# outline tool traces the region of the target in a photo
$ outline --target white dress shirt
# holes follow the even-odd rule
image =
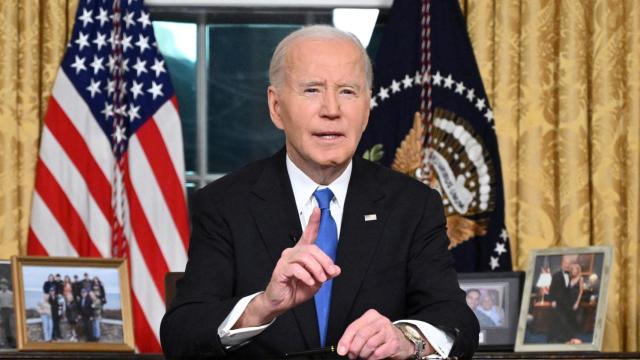
[[[286,159],[286,165],[302,227],[305,230],[309,218],[314,208],[319,206],[313,194],[316,190],[328,187],[335,196],[330,203],[330,212],[336,223],[339,240],[343,212],[348,186],[352,170],[352,161],[341,175],[330,184],[326,186],[317,184],[293,163],[287,154]],[[266,329],[271,323],[262,326],[237,329],[232,328],[244,311],[251,300],[262,292],[258,292],[240,299],[225,320],[218,326],[218,331],[222,344],[228,348],[234,346],[240,346]],[[393,323],[408,323],[417,327],[432,346],[438,355],[444,358],[447,357],[453,345],[453,339],[443,331],[425,322],[416,320],[400,320]]]

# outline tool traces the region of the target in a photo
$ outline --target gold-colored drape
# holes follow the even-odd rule
[[[605,325],[604,351],[640,351],[639,274],[640,142],[640,0],[460,0],[482,77],[494,111],[505,185],[506,221],[512,243],[512,254],[516,269],[526,269],[529,250],[542,248],[610,245],[614,247],[613,271],[608,294],[609,302]]]
[[[71,28],[78,0],[1,0],[0,5],[0,217],[0,258],[6,258],[24,252],[27,234],[30,206],[33,188],[41,121],[44,114],[54,78],[60,63]]]

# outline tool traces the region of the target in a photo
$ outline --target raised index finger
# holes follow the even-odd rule
[[[314,244],[317,238],[320,221],[320,208],[314,208],[304,232],[298,243],[299,244],[307,245]]]

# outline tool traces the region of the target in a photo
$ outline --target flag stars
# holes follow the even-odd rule
[[[129,118],[129,120],[133,122],[136,118],[140,118],[140,116],[138,113],[140,109],[140,106],[135,106],[131,105],[128,112]]]
[[[99,8],[99,15],[97,15],[95,19],[99,21],[101,27],[105,25],[103,24],[109,21],[108,14],[107,10],[103,9],[104,8]]]
[[[487,109],[486,114],[485,112],[484,116],[487,120],[488,123],[491,123],[493,120],[494,119],[493,114],[491,109]]]
[[[148,72],[146,68],[146,59],[145,61],[141,60],[138,56],[136,64],[132,67],[136,70],[136,75],[138,78],[141,74],[142,73],[146,73]]]
[[[108,95],[111,95],[115,90],[115,80],[111,80],[111,79],[107,81],[107,85],[106,87]]]
[[[389,98],[388,89],[383,87],[380,87],[380,89],[378,93],[378,97],[379,96],[381,101],[383,101],[388,98]]]
[[[476,108],[481,111],[486,107],[485,100],[483,99],[478,99],[475,105]]]
[[[122,116],[126,115],[127,113],[126,109],[127,105],[125,104],[122,105],[114,110],[115,113]]]
[[[78,74],[81,72],[79,71],[85,70],[87,69],[84,63],[85,63],[85,58],[81,58],[77,56],[75,56],[75,60],[73,64],[70,66],[76,70],[76,74]]]
[[[156,58],[155,60],[154,58],[154,65],[150,68],[155,72],[155,76],[158,77],[159,77],[161,73],[166,73],[166,71],[164,67],[164,60],[160,60]]]
[[[137,81],[133,80],[133,83],[130,90],[134,100],[136,100],[138,96],[144,95],[142,89],[143,83],[138,83]]]
[[[125,35],[122,40],[123,53],[127,51],[128,48],[133,48],[133,45],[131,45],[132,37],[133,36],[129,36]]]
[[[496,243],[496,246],[494,250],[498,255],[499,256],[503,255],[502,254],[507,252],[506,248],[504,243]]]
[[[416,71],[414,78],[414,84],[417,85],[421,85],[422,81],[422,74],[418,71]]]
[[[469,89],[467,92],[466,99],[467,97],[468,101],[473,102],[474,98],[475,98],[474,89]]]
[[[132,12],[127,12],[123,19],[126,24],[126,28],[128,29],[130,25],[131,26],[135,25],[135,22],[133,18],[134,17],[134,13]]]
[[[148,43],[149,40],[148,37],[146,37],[140,34],[139,37],[138,41],[134,44],[139,47],[140,54],[143,54],[145,49],[150,49],[150,47]]]
[[[79,50],[82,51],[82,50],[85,46],[87,47],[91,46],[90,45],[88,41],[89,35],[87,34],[83,34],[80,30],[79,34],[78,39],[75,40],[75,43],[79,46]]]
[[[444,80],[444,87],[447,88],[451,89],[454,82],[454,81],[451,74],[449,74]]]
[[[425,71],[423,75],[422,82],[424,84],[429,82],[430,81],[430,77],[429,73]]]
[[[146,26],[151,25],[151,22],[149,18],[149,14],[143,11],[141,12],[141,16],[136,20],[141,23],[143,29],[146,29]]]
[[[406,74],[402,81],[403,85],[404,85],[404,89],[407,89],[412,87],[413,85],[413,78]]]
[[[81,21],[82,21],[83,25],[83,29],[89,23],[93,23],[93,19],[92,16],[93,10],[91,10],[87,11],[86,7],[81,10],[83,11],[82,15],[77,18]]]
[[[112,136],[113,136],[116,143],[117,145],[126,139],[125,128],[122,126],[116,126],[116,128]]]
[[[103,59],[102,57],[98,57],[94,55],[94,57],[93,61],[90,65],[93,69],[94,75],[98,73],[100,70],[104,70],[105,69],[103,63],[102,65]]]
[[[124,72],[128,72],[129,70],[128,64],[129,60],[129,58],[124,58],[122,61],[122,68]]]
[[[455,93],[460,94],[462,95],[466,89],[466,88],[463,82],[462,81],[458,83],[456,83],[456,86]]]
[[[97,32],[96,37],[92,42],[92,43],[96,44],[99,52],[104,45],[105,47],[107,42],[106,39],[106,34],[103,34],[99,32]]]
[[[372,109],[378,106],[378,103],[376,101],[376,96],[373,96],[370,101],[370,108]]]
[[[91,98],[93,99],[96,93],[101,93],[99,86],[100,86],[101,81],[97,81],[97,82],[92,78],[91,80],[90,78],[91,84],[85,89],[88,90],[91,94]]]
[[[503,228],[500,235],[499,236],[505,243],[508,239],[509,238],[506,229]]]
[[[103,110],[100,112],[106,117],[104,118],[108,120],[108,118],[113,116],[113,105],[108,102],[105,102],[105,106]]]
[[[393,79],[391,84],[390,87],[391,90],[394,94],[400,91],[401,91],[400,85],[402,84],[394,79]]]
[[[108,60],[107,67],[108,67],[110,72],[112,72],[115,66],[115,57],[111,56],[113,55],[108,55]]]
[[[154,101],[158,96],[162,96],[164,95],[162,92],[162,84],[158,84],[154,81],[152,81],[152,83],[151,88],[146,91],[152,95]]]
[[[494,256],[490,257],[490,261],[489,264],[491,268],[492,271],[500,266],[498,260],[500,260],[496,257],[492,257]]]
[[[439,71],[433,76],[433,84],[438,86],[442,86],[442,82],[443,78]]]

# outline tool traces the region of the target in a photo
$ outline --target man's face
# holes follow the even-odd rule
[[[479,293],[475,291],[471,291],[467,293],[466,297],[466,301],[469,307],[473,310],[477,308],[479,300]]]
[[[566,255],[562,257],[561,266],[563,271],[570,271],[572,262],[573,259],[569,256],[566,256]]]
[[[287,152],[294,163],[307,173],[327,168],[344,166],[350,161],[368,121],[370,97],[366,84],[363,60],[360,53],[354,44],[343,40],[315,39],[297,40],[291,46],[285,60],[284,81],[278,88],[270,86],[268,91],[270,112],[272,120],[277,127],[285,131]]]

